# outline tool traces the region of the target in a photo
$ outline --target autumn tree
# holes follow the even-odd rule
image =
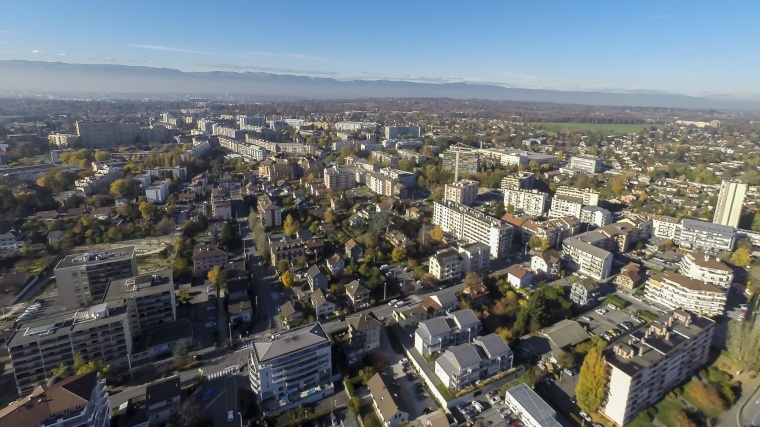
[[[725,407],[725,402],[716,387],[711,384],[706,383],[699,379],[695,379],[686,385],[684,389],[684,395],[688,397],[693,403],[696,406],[707,413],[718,413]]]
[[[441,242],[443,239],[443,231],[440,225],[435,225],[437,226],[430,231],[430,236],[434,241]]]
[[[733,265],[744,267],[751,263],[750,252],[749,248],[738,248],[731,256],[730,260]]]
[[[287,259],[283,259],[279,261],[278,262],[276,266],[277,269],[281,274],[288,270],[290,263]]]
[[[403,260],[407,257],[407,252],[405,247],[401,246],[396,246],[393,250],[391,256],[393,261],[395,262],[399,262]]]
[[[465,276],[464,281],[464,288],[468,288],[480,284],[482,281],[480,277],[476,272],[472,271]]]
[[[505,327],[498,327],[495,331],[495,333],[502,337],[506,342],[509,342],[513,337],[512,331],[509,328]]]
[[[139,204],[139,209],[143,217],[148,219],[152,217],[154,215],[155,211],[155,206],[151,203],[147,201],[144,201]]]
[[[334,212],[331,208],[326,210],[323,214],[324,220],[328,223],[332,224],[335,220],[335,214]]]
[[[288,215],[284,223],[283,222],[284,233],[289,236],[294,236],[298,231],[301,225],[291,216],[293,215]]]
[[[226,280],[226,273],[222,270],[220,266],[214,266],[207,274],[208,279],[217,290],[221,289],[224,285]]]
[[[726,345],[737,371],[737,375],[746,370],[752,370],[760,368],[760,328],[755,327],[752,322],[730,321],[728,325],[728,333]]]
[[[607,381],[605,373],[605,360],[600,349],[593,347],[588,353],[584,359],[579,378],[575,391],[578,406],[584,411],[588,413],[592,413],[597,411],[601,405],[604,397],[604,391]]]
[[[683,410],[678,410],[672,413],[670,417],[676,427],[698,427],[696,423],[688,417],[688,416]]]
[[[294,277],[293,273],[289,271],[286,271],[281,277],[282,282],[285,287],[289,288],[293,286],[295,280]]]
[[[542,243],[541,239],[536,235],[534,233],[534,235],[530,237],[528,244],[532,250],[534,250],[540,247],[541,247]]]

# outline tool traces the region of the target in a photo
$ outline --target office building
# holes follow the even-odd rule
[[[473,174],[481,170],[481,155],[469,147],[459,147],[459,165],[458,169],[460,176]],[[455,169],[457,154],[457,148],[451,147],[439,155],[442,160],[442,169],[454,173]]]
[[[602,171],[602,159],[595,156],[587,155],[576,155],[571,157],[569,166],[572,170],[583,173],[588,174],[593,174],[598,173]]]
[[[694,279],[703,281],[717,286],[723,289],[727,289],[733,284],[733,270],[716,256],[700,253],[687,252],[682,258],[679,264],[679,270],[682,275]]]
[[[507,256],[511,249],[512,235],[513,231],[512,226],[498,219],[494,218],[479,211],[451,201],[443,200],[434,203],[434,212],[433,223],[440,226],[444,232],[452,234],[458,239],[468,243],[480,242],[490,246],[492,258],[502,258]]]
[[[436,252],[436,253],[429,258],[429,272],[440,281],[444,281],[457,282],[461,277],[462,273],[461,269],[462,259],[458,252],[452,248],[447,248]]]
[[[501,190],[512,189],[516,189],[529,190],[533,189],[535,180],[535,174],[527,171],[518,172],[508,176],[504,177],[501,182]]]
[[[647,282],[645,289],[645,296],[652,301],[672,309],[682,308],[705,316],[713,316],[723,314],[727,300],[725,291],[712,284],[672,272],[667,272],[653,275]]]
[[[573,197],[581,199],[584,206],[590,205],[593,206],[597,206],[599,201],[599,192],[591,189],[577,189],[572,187],[562,186],[558,186],[555,193],[555,197],[557,195]]]
[[[514,414],[518,414],[520,420],[525,427],[561,427],[562,425],[556,420],[556,412],[527,385],[525,383],[521,383],[516,386],[509,389],[505,392],[504,403],[507,408]]]
[[[745,197],[747,190],[747,184],[732,180],[723,180],[721,184],[717,203],[714,214],[713,223],[736,228],[739,222]]]
[[[733,251],[736,240],[735,234],[736,230],[732,227],[707,222],[683,218],[676,233],[676,240],[680,248],[701,252],[714,253],[724,251]]]
[[[302,404],[318,401],[334,394],[331,351],[330,341],[320,323],[313,323],[303,327],[276,334],[268,340],[254,342],[249,357],[249,380],[258,404],[262,405],[266,416],[272,415]]]
[[[468,206],[475,202],[478,194],[478,182],[469,180],[461,180],[452,184],[446,184],[445,186],[444,199]]]
[[[661,400],[671,389],[681,384],[707,363],[715,323],[709,319],[681,310],[665,314],[652,323],[623,335],[608,346],[604,354],[607,365],[608,385],[605,389],[606,394],[600,412],[618,426],[628,425],[638,414]]]
[[[512,368],[513,352],[501,336],[494,334],[490,334],[475,339],[470,343],[466,343],[451,347],[435,360],[434,372],[447,388],[455,392],[470,386],[474,386],[477,382],[488,379],[501,372],[505,372]]]
[[[129,278],[137,275],[137,264],[134,245],[102,252],[69,255],[59,262],[54,271],[59,294],[58,303],[68,308],[83,307],[92,304],[100,303],[104,298],[110,281]]]
[[[570,238],[563,240],[563,259],[565,260],[568,270],[575,271],[584,276],[600,281],[604,280],[609,276],[611,269],[613,257],[612,253],[602,247],[607,247],[607,241],[606,237],[600,234],[590,234],[596,232],[589,232]]]
[[[351,166],[337,166],[337,165],[324,170],[324,179],[325,187],[332,190],[345,190],[354,188],[356,184],[355,176],[356,172],[356,168]]]
[[[385,139],[394,139],[398,138],[402,136],[408,136],[412,138],[421,138],[422,134],[422,127],[418,126],[389,126],[385,128]]]
[[[106,381],[100,377],[99,373],[94,371],[82,374],[74,375],[58,381],[51,381],[47,384],[40,385],[33,389],[30,394],[0,409],[0,425],[11,427],[44,427],[48,426],[67,427],[107,427],[111,425],[112,411],[109,402]]]
[[[511,206],[515,212],[520,212],[535,217],[542,216],[545,211],[549,196],[548,194],[535,190],[514,189],[508,188],[503,190],[504,194],[504,207]]]

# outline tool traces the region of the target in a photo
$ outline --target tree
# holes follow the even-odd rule
[[[435,225],[437,226],[430,231],[430,236],[434,241],[441,242],[443,239],[443,231],[440,225]]]
[[[536,235],[535,234],[530,237],[528,244],[532,250],[534,250],[540,247],[541,247],[542,243],[541,239]]]
[[[175,344],[173,350],[173,355],[179,357],[183,357],[187,356],[189,352],[187,340],[185,339],[179,339]]]
[[[293,273],[289,271],[286,271],[281,277],[282,282],[285,287],[290,288],[293,286],[295,280],[294,277]]]
[[[395,262],[399,262],[403,260],[407,257],[407,252],[405,247],[401,246],[396,246],[393,250],[391,256],[392,260]]]
[[[214,266],[207,274],[208,280],[218,289],[222,288],[225,280],[225,274],[223,270],[222,270],[220,266]]]
[[[300,228],[300,224],[289,214],[286,218],[285,222],[283,223],[284,233],[289,236],[293,237]]]
[[[53,377],[57,377],[62,379],[67,377],[71,375],[71,371],[69,367],[63,364],[61,364],[56,368],[54,368],[51,372],[51,376]]]
[[[95,161],[102,162],[110,159],[110,153],[106,151],[100,150],[96,150],[94,154],[94,157]]]
[[[139,209],[143,217],[148,219],[152,217],[154,215],[155,211],[155,206],[151,203],[147,201],[144,201],[139,204]]]
[[[684,395],[687,395],[693,402],[695,406],[708,413],[715,412],[720,412],[725,406],[725,402],[716,387],[701,380],[696,379],[688,383],[684,389]]]
[[[692,420],[691,420],[685,412],[681,410],[677,410],[669,417],[673,420],[675,427],[697,427],[697,424]]]
[[[738,248],[731,256],[730,260],[733,265],[744,267],[751,264],[750,250],[746,248]]]
[[[289,261],[285,259],[283,259],[277,262],[277,269],[281,274],[288,270],[288,269],[290,265]]]
[[[464,281],[464,288],[467,288],[475,286],[481,283],[482,283],[482,281],[480,277],[476,272],[472,271],[465,276]]]
[[[562,351],[557,357],[557,361],[561,368],[570,368],[574,366],[576,361],[575,356],[572,352]]]
[[[335,219],[335,215],[334,211],[331,208],[326,210],[323,214],[324,219],[327,223],[331,224],[334,223]]]
[[[595,347],[589,351],[584,360],[576,389],[576,397],[578,406],[584,411],[588,413],[592,413],[597,411],[601,405],[604,397],[604,391],[607,381],[605,374],[605,360],[601,350]]]
[[[169,218],[163,218],[156,226],[156,231],[161,235],[167,235],[173,232],[176,226],[174,221]]]
[[[386,212],[383,212],[370,216],[368,223],[368,231],[373,234],[377,236],[385,234],[387,228],[389,228],[393,223],[393,215]]]
[[[753,221],[751,225],[751,230],[754,231],[760,232],[760,213],[755,213],[754,216]]]
[[[730,321],[728,325],[728,333],[726,345],[737,370],[737,375],[746,370],[752,370],[760,368],[760,328],[755,327],[753,323],[749,322]]]
[[[512,331],[510,330],[506,327],[498,327],[495,331],[495,333],[499,335],[507,342],[509,342],[513,337]]]
[[[124,203],[116,208],[116,213],[123,216],[128,218],[132,216],[134,212],[133,207],[132,205],[128,203]]]
[[[494,210],[494,216],[498,218],[502,218],[506,212],[506,210],[505,206],[503,202],[498,202],[495,207]]]

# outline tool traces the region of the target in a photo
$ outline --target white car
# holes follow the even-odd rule
[[[234,421],[234,414],[232,410],[229,410],[227,414],[227,421],[230,422]]]
[[[394,305],[397,307],[401,307],[407,304],[407,302],[405,301],[399,301]]]
[[[590,416],[586,413],[582,411],[581,411],[579,415],[586,421],[588,422],[592,422],[592,420]]]
[[[398,300],[394,299],[388,302],[389,307],[390,306],[395,306],[398,302]]]
[[[601,315],[603,315],[607,313],[607,310],[602,308],[599,308],[595,310],[595,312]]]

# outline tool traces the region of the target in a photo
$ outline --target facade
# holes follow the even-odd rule
[[[512,206],[515,211],[522,212],[527,215],[534,216],[541,216],[545,212],[547,203],[549,198],[549,194],[534,190],[512,189],[503,189],[504,193],[504,207]]]
[[[288,238],[283,240],[271,242],[270,245],[270,254],[272,265],[276,266],[279,261],[284,259],[292,263],[295,260],[306,255],[306,252],[303,241],[299,239],[292,239]]]
[[[356,185],[355,174],[356,176],[356,168],[351,166],[334,166],[324,170],[324,182],[326,188],[336,190],[345,190],[354,188]]]
[[[227,220],[232,219],[233,212],[232,209],[232,200],[225,198],[221,200],[218,198],[212,198],[212,217],[219,220]]]
[[[481,155],[477,152],[468,147],[460,147],[458,156],[459,158],[459,163],[458,170],[460,175],[471,175],[481,170]],[[440,154],[442,161],[442,169],[448,171],[455,172],[457,160],[457,151],[455,147],[451,147]]]
[[[369,390],[372,401],[373,407],[378,415],[383,427],[395,427],[409,421],[409,413],[404,408],[404,403],[399,396],[395,382],[390,376],[384,373],[377,373],[367,381],[367,386]]]
[[[0,250],[18,249],[24,246],[24,242],[22,238],[24,234],[12,230],[5,233],[0,234]]]
[[[462,259],[458,252],[452,248],[449,248],[441,250],[429,258],[429,272],[441,281],[458,281],[462,274],[461,263],[462,265]]]
[[[556,412],[527,385],[522,383],[505,391],[504,404],[513,414],[518,414],[523,425],[527,427],[561,427],[562,425],[556,420]]]
[[[412,138],[421,138],[422,134],[422,127],[418,126],[389,126],[385,128],[385,139],[395,139],[401,136],[406,135],[411,135]]]
[[[531,272],[518,264],[512,264],[507,270],[507,277],[508,283],[512,286],[516,288],[524,288],[528,286],[532,285],[533,276]]]
[[[370,291],[365,287],[357,280],[354,280],[346,285],[346,294],[350,301],[354,309],[358,309],[369,305],[370,301]]]
[[[315,263],[306,271],[306,275],[307,281],[312,292],[318,289],[326,289],[328,284],[327,276]]]
[[[658,215],[651,215],[649,216],[652,221],[653,236],[667,240],[675,240],[680,228],[680,222],[675,218]]]
[[[592,225],[596,227],[603,227],[611,223],[612,217],[611,213],[607,209],[601,208],[597,206],[583,206],[581,210],[579,218],[581,222]]]
[[[711,316],[724,314],[727,297],[724,291],[712,284],[670,272],[660,273],[650,277],[645,288],[645,297],[657,303],[672,309],[681,308],[702,315]]]
[[[707,363],[710,345],[714,331],[714,322],[709,319],[696,316],[686,311],[678,310],[663,315],[654,322],[646,326],[623,336],[609,346],[605,352],[607,363],[608,388],[600,412],[619,427],[633,421],[637,414],[659,401],[673,388],[685,381]]]
[[[181,400],[181,394],[180,379],[178,375],[150,384],[145,389],[145,405],[147,410],[148,422],[150,426],[159,426],[163,425],[175,414],[179,413]]]
[[[531,271],[538,275],[539,274],[543,275],[548,278],[557,278],[561,270],[561,263],[562,259],[560,254],[556,250],[550,249],[549,250],[536,253],[531,258]]]
[[[679,273],[690,278],[703,281],[717,286],[723,289],[728,289],[731,285],[733,281],[733,270],[717,257],[706,254],[688,252],[683,256],[679,265]]]
[[[257,199],[257,210],[265,228],[274,227],[282,226],[282,208],[272,203],[268,196],[264,195]]]
[[[504,177],[501,182],[501,190],[512,189],[518,189],[529,190],[533,189],[535,181],[535,174],[527,171],[523,171]]]
[[[570,169],[587,174],[593,174],[601,172],[603,164],[601,159],[595,156],[587,155],[577,155],[570,158]]]
[[[579,280],[574,283],[571,288],[570,299],[578,305],[585,306],[594,301],[595,301],[600,294],[600,289],[597,283],[590,279],[582,279],[584,280]]]
[[[40,385],[33,389],[30,394],[0,409],[0,425],[11,427],[15,426],[24,427],[28,426],[87,427],[109,427],[111,423],[112,411],[109,403],[105,380],[96,372],[90,372],[82,374],[75,375],[59,381],[44,385]]]
[[[331,295],[330,295],[321,288],[319,288],[309,294],[309,297],[317,318],[321,319],[330,315],[336,312],[336,305]]]
[[[176,320],[176,301],[172,270],[163,270],[125,279],[115,280],[110,283],[104,301],[114,307],[120,305],[126,306],[129,319],[130,333],[133,341],[137,341],[145,332],[153,328],[171,324]]]
[[[461,273],[465,275],[470,272],[474,271],[480,273],[485,273],[490,271],[490,248],[485,244],[478,242],[458,246],[457,249],[462,260],[461,265]]]
[[[215,266],[219,266],[222,267],[226,265],[228,260],[228,256],[226,252],[217,247],[205,246],[200,247],[196,247],[192,257],[194,269],[194,274],[197,276],[205,275],[209,271]]]
[[[53,133],[48,136],[48,141],[51,146],[56,146],[60,148],[65,148],[75,144],[79,142],[79,135],[69,134]]]
[[[572,187],[562,186],[558,186],[555,195],[559,195],[578,198],[582,199],[583,205],[597,206],[599,201],[599,192],[589,189],[577,189]]]
[[[365,314],[351,316],[345,318],[349,328],[348,332],[350,352],[352,356],[357,356],[362,355],[375,349],[380,346],[380,332],[383,326],[378,320]]]
[[[478,194],[478,182],[469,180],[461,180],[452,184],[446,184],[445,186],[444,199],[468,206],[474,202]]]
[[[571,217],[580,218],[583,206],[584,206],[582,198],[556,194],[551,200],[551,207],[548,214],[549,218],[555,218],[571,216]]]
[[[583,239],[580,235],[573,238],[567,239],[563,242],[563,257],[566,262],[568,270],[572,271],[576,271],[580,274],[600,281],[605,280],[610,274],[613,257],[612,253],[598,246],[606,246],[606,240],[597,240]]]
[[[680,247],[686,249],[703,252],[713,253],[723,251],[732,251],[735,245],[736,238],[735,237],[736,230],[732,227],[684,218],[681,221],[680,227],[677,233],[676,239]]]
[[[319,323],[313,323],[300,328],[283,332],[268,340],[253,343],[249,358],[249,379],[258,403],[263,405],[265,414],[270,416],[301,404],[318,401],[333,394],[331,347],[325,331]]]
[[[512,226],[500,220],[468,207],[454,202],[442,200],[434,203],[434,214],[433,223],[440,226],[444,232],[451,233],[457,238],[467,243],[480,242],[490,246],[492,258],[502,258],[507,256],[511,249],[512,235],[513,231]]]
[[[68,308],[82,307],[102,302],[107,290],[109,281],[129,278],[137,275],[137,263],[134,246],[124,247],[103,252],[69,255],[59,262],[54,271],[59,294],[58,303]]]
[[[161,180],[163,181],[157,181],[153,183],[145,189],[145,196],[149,202],[154,203],[161,204],[165,202],[169,194],[169,187],[167,181]]]
[[[721,184],[717,203],[713,220],[713,223],[736,228],[739,222],[745,197],[747,190],[747,184],[732,180],[723,180]]]
[[[434,372],[448,389],[455,391],[474,385],[479,381],[490,378],[501,372],[505,372],[512,368],[513,353],[502,337],[495,334],[490,334],[485,336],[474,339],[472,343],[466,343],[451,347],[444,352],[435,362]]]
[[[451,346],[472,341],[482,329],[482,325],[471,309],[463,309],[448,314],[444,317],[436,317],[419,323],[415,335],[415,349],[422,355],[426,355],[445,350]]]

